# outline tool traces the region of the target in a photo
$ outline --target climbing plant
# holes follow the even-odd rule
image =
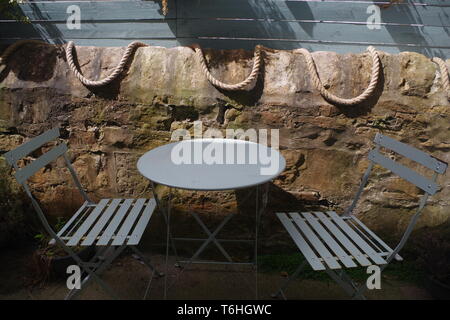
[[[19,4],[23,2],[23,0],[0,0],[0,18],[3,18],[10,19],[22,22],[29,22],[29,19],[22,12],[20,8]]]

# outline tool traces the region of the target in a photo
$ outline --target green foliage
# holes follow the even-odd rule
[[[49,257],[60,255],[66,255],[66,253],[63,249],[56,245],[50,245],[49,243],[51,239],[49,235],[45,233],[41,232],[34,236],[34,240],[35,239],[39,241],[40,248],[39,251]],[[53,230],[57,233],[59,232],[66,223],[67,222],[65,218],[61,217],[57,217],[56,223],[54,225]]]
[[[45,235],[43,233],[40,233],[36,234],[34,238],[37,240],[42,241],[45,239]]]
[[[26,214],[29,209],[28,202],[25,195],[18,185],[14,183],[14,179],[12,178],[10,170],[4,159],[0,157],[0,247],[24,238],[29,230],[29,226],[26,222]]]
[[[294,273],[300,264],[301,264],[305,261],[304,257],[300,254],[280,254],[278,255],[267,255],[258,257],[259,269],[263,272],[273,272],[286,273],[288,276]],[[307,265],[298,277],[304,279],[326,281],[330,280],[325,272],[317,272],[312,270],[307,263]]]
[[[67,222],[65,218],[63,217],[57,217],[57,222],[56,220],[55,226],[54,228],[55,232],[59,232],[63,227],[66,223]]]
[[[53,230],[57,233],[59,232],[66,223],[67,222],[65,218],[63,217],[57,217],[56,222],[54,225]],[[39,233],[34,236],[35,239],[45,243],[45,247],[49,240],[50,242],[50,237],[47,235],[43,233]]]
[[[21,10],[18,4],[22,2],[21,0],[0,0],[0,16],[3,18],[15,20],[22,22],[29,22],[29,18],[24,15]]]

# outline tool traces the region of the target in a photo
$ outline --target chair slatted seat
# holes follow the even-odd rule
[[[299,249],[314,270],[325,270],[327,267],[331,269],[351,268],[361,266],[366,267],[373,264],[382,265],[387,263],[385,257],[394,251],[378,238],[368,233],[363,227],[358,224],[354,223],[352,218],[346,219],[332,211],[328,212],[305,212],[299,213],[295,212],[285,213],[275,213],[285,227],[288,222],[292,225],[289,229],[291,238],[304,239],[302,244],[298,246]]]
[[[68,222],[58,234],[60,238],[66,241],[66,245],[71,246],[92,246],[90,245],[105,246],[110,244],[113,246],[130,245],[134,245],[138,243],[156,207],[156,203],[154,199],[138,199],[139,201],[132,199],[102,199],[100,203],[92,206],[83,205],[82,210],[78,211],[78,216]],[[125,230],[121,230],[121,224],[114,223],[117,216],[126,217],[130,218],[128,223],[130,227]],[[132,211],[137,212],[132,216],[128,214]]]

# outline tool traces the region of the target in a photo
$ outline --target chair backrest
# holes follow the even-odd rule
[[[370,151],[368,157],[371,162],[364,175],[359,189],[352,203],[346,211],[345,215],[351,215],[367,182],[374,164],[379,164],[405,180],[413,184],[425,192],[419,201],[419,205],[415,213],[411,216],[410,221],[399,243],[386,259],[388,263],[396,256],[406,243],[421,213],[427,202],[428,197],[434,194],[439,190],[439,186],[436,182],[437,175],[445,173],[448,166],[447,163],[437,159],[424,152],[405,144],[384,135],[377,133],[374,140],[376,148]],[[380,151],[381,147],[387,149],[416,162],[433,171],[433,175],[431,179],[426,177],[407,167],[383,155]]]
[[[394,173],[405,180],[413,184],[430,195],[434,195],[439,190],[439,186],[435,181],[437,175],[445,173],[448,166],[447,163],[437,159],[424,152],[379,133],[377,133],[374,140],[377,147],[369,153],[368,158],[373,162],[380,165]],[[414,161],[433,171],[434,173],[434,177],[430,179],[403,165],[385,156],[380,153],[380,147],[388,149],[404,157]]]
[[[66,166],[67,166],[76,185],[82,195],[86,201],[91,202],[83,189],[66,153],[68,149],[66,144],[59,141],[60,133],[59,128],[54,128],[26,142],[15,149],[3,154],[10,166],[12,166],[15,170],[14,175],[16,179],[24,188],[27,194],[31,199],[34,207],[38,213],[40,218],[47,230],[53,235],[53,233],[49,225],[38,202],[33,196],[27,183],[27,180],[41,169],[45,167],[53,161],[62,156],[64,157]],[[52,141],[56,141],[56,145],[48,151],[36,159],[21,168],[18,165],[18,161],[26,157],[39,148]]]
[[[429,195],[433,195],[439,190],[439,186],[436,182],[436,179],[439,174],[444,174],[448,166],[447,163],[437,159],[424,152],[384,135],[377,133],[374,139],[375,149],[371,150],[368,156],[370,164],[363,176],[359,189],[352,203],[345,212],[345,215],[351,215],[367,183],[374,164],[379,164],[405,180],[413,184],[425,192],[420,202],[420,207],[423,208]],[[434,172],[432,178],[428,178],[405,166],[385,156],[380,151],[382,147],[420,164]]]
[[[11,151],[7,152],[4,156],[9,164],[16,169],[15,177],[20,184],[24,184],[30,177],[60,156],[64,155],[67,150],[67,147],[65,143],[61,143],[46,153],[22,168],[18,168],[17,162],[30,154],[34,151],[51,141],[60,137],[59,128],[54,128],[34,138]]]

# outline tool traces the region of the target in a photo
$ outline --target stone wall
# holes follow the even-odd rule
[[[177,128],[191,128],[194,120],[202,120],[204,128],[276,128],[280,130],[280,148],[287,161],[287,168],[271,187],[270,210],[301,206],[324,206],[341,211],[349,204],[357,189],[361,177],[368,164],[366,157],[376,132],[381,132],[426,151],[450,163],[450,105],[442,88],[437,66],[423,55],[406,52],[396,55],[380,53],[384,72],[373,98],[361,105],[352,107],[339,107],[327,103],[312,86],[304,58],[290,51],[274,51],[266,48],[264,52],[264,68],[253,89],[236,93],[217,90],[204,77],[192,49],[185,47],[172,48],[150,47],[138,49],[124,76],[105,87],[92,91],[82,85],[68,68],[62,47],[39,45],[26,45],[16,52],[0,75],[0,154],[15,147],[27,139],[58,125],[69,145],[71,158],[83,184],[93,198],[150,196],[150,183],[139,175],[136,168],[137,158],[146,151],[170,141],[171,131]],[[370,183],[363,193],[357,212],[369,226],[382,233],[397,233],[403,230],[420,196],[419,189],[377,167]],[[314,56],[322,82],[334,93],[342,97],[354,97],[364,90],[370,79],[371,58],[367,53],[339,55],[331,52],[314,52]],[[51,215],[70,215],[82,203],[61,161],[32,178],[33,190]],[[253,53],[242,50],[218,51],[204,50],[212,73],[224,82],[235,83],[244,79],[251,70]],[[78,47],[77,58],[84,76],[96,79],[106,76],[121,58],[124,48]],[[449,219],[450,179],[448,173],[438,180],[443,190],[431,199],[418,226],[437,225]],[[185,207],[189,205],[205,206],[204,195],[177,193],[178,204]],[[207,194],[223,207],[231,209],[235,208],[235,195],[231,193],[225,195]]]

